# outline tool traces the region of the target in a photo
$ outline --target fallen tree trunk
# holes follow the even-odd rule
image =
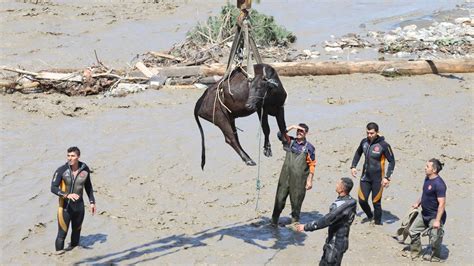
[[[306,63],[279,63],[271,64],[277,71],[279,75],[286,76],[317,75],[334,75],[343,74],[366,73],[382,74],[387,73],[393,73],[401,75],[418,75],[429,74],[452,73],[470,73],[474,72],[474,60],[469,60],[447,59],[445,60],[438,60],[434,61],[430,60],[414,61],[373,61],[351,62],[328,62]]]
[[[112,90],[122,82],[145,84],[151,86],[160,87],[164,84],[173,85],[177,88],[205,88],[200,82],[211,85],[219,80],[224,75],[226,64],[216,64],[196,66],[178,66],[155,68],[147,67],[139,61],[138,69],[148,77],[123,76],[116,74],[121,72],[109,70],[103,73],[97,73],[97,69],[72,70],[68,73],[60,73],[47,71],[33,72],[15,68],[0,66],[0,71],[16,72],[26,79],[25,83],[18,79],[7,81],[3,79],[0,83],[0,87],[7,91],[19,91],[23,92],[55,90],[68,95],[89,95]],[[381,74],[387,76],[456,73],[474,73],[474,59],[444,59],[443,60],[397,61],[372,61],[350,62],[333,61],[313,62],[293,62],[271,63],[280,76],[331,75],[361,73]]]
[[[372,61],[350,62],[337,62],[333,61],[313,62],[293,62],[271,63],[270,65],[275,68],[280,76],[295,76],[318,75],[332,75],[362,73],[370,73],[379,74],[390,73],[402,75],[417,75],[430,74],[453,73],[474,73],[474,60],[470,59],[444,59],[442,60],[398,61]],[[209,65],[186,67],[175,67],[153,68],[160,73],[165,73],[168,77],[187,76],[204,76],[223,75],[227,66],[223,64],[213,64]]]

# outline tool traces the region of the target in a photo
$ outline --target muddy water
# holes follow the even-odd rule
[[[296,46],[301,49],[307,48],[314,44],[318,44],[326,40],[330,40],[330,35],[339,36],[349,33],[363,33],[367,30],[379,30],[386,31],[392,29],[402,21],[423,17],[427,14],[430,14],[437,10],[442,10],[455,8],[457,4],[461,4],[466,1],[447,0],[441,1],[432,1],[426,0],[410,1],[406,0],[396,1],[376,1],[378,0],[360,1],[341,0],[333,1],[305,1],[301,0],[291,1],[267,1],[263,0],[254,6],[256,10],[273,15],[277,21],[292,31],[297,35],[298,39]]]
[[[224,1],[171,1],[161,4],[143,3],[144,1],[50,1],[54,4],[36,5],[3,0],[0,4],[1,27],[0,60],[3,65],[15,66],[20,65],[32,69],[59,68],[75,68],[89,65],[95,62],[94,49],[98,54],[100,59],[110,66],[124,68],[136,55],[151,51],[159,51],[169,49],[173,44],[183,40],[188,30],[199,22],[203,22],[211,15],[216,15]],[[460,0],[432,1],[423,0],[413,1],[350,1],[346,0],[328,1],[279,1],[255,1],[253,8],[263,13],[273,15],[277,22],[295,33],[298,39],[294,47],[298,49],[308,49],[312,45],[319,45],[325,40],[330,40],[332,35],[337,37],[350,32],[362,34],[369,30],[389,30],[403,21],[421,19],[430,20],[433,11],[451,9],[465,2]],[[374,56],[374,52],[359,57]]]

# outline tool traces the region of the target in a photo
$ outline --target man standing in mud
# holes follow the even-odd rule
[[[306,135],[308,134],[309,128],[306,124],[301,123],[298,125],[293,125],[288,127],[286,131],[297,130],[296,137],[290,137],[290,143],[288,147],[284,147],[286,151],[286,156],[280,175],[275,200],[274,208],[272,216],[272,225],[277,226],[280,215],[285,206],[287,196],[289,195],[292,209],[291,216],[292,223],[298,222],[300,218],[301,207],[305,196],[306,190],[310,190],[312,188],[315,165],[316,165],[315,152],[314,146],[306,140]],[[281,141],[283,139],[281,132],[279,132],[278,136]]]
[[[87,165],[79,160],[80,156],[80,150],[76,147],[70,147],[67,151],[67,163],[57,169],[53,177],[51,185],[51,192],[59,196],[58,217],[58,232],[55,244],[56,251],[58,255],[64,253],[64,243],[69,227],[70,222],[72,227],[71,240],[71,249],[79,245],[80,234],[84,217],[84,212],[83,189],[85,188],[90,203],[92,216],[96,211],[95,201],[93,193],[93,189],[90,176],[90,170]]]
[[[377,124],[373,122],[369,122],[366,127],[367,138],[362,139],[359,146],[356,151],[351,166],[351,173],[353,177],[357,177],[357,172],[356,167],[363,153],[365,156],[365,160],[360,181],[359,192],[358,191],[359,204],[367,216],[368,221],[377,225],[382,225],[382,211],[381,202],[383,189],[389,186],[390,182],[390,178],[393,172],[395,165],[395,157],[389,144],[385,141],[384,137],[378,134],[379,128]],[[368,202],[369,193],[372,193],[372,201],[374,210],[373,214]],[[386,159],[389,163],[386,173],[385,172],[385,163]]]
[[[296,231],[301,232],[319,230],[328,227],[328,236],[326,239],[323,249],[323,255],[321,258],[320,265],[341,265],[342,259],[345,252],[348,248],[349,242],[349,235],[350,227],[354,219],[356,212],[357,202],[349,194],[353,186],[353,183],[351,179],[347,177],[343,177],[336,183],[336,190],[338,196],[335,202],[331,204],[329,213],[322,217],[312,222],[305,224],[300,224],[296,226]]]
[[[445,209],[446,201],[446,194],[447,186],[439,174],[443,167],[443,164],[437,159],[433,158],[426,163],[425,170],[426,175],[423,186],[423,190],[421,198],[416,203],[412,205],[413,208],[417,208],[421,205],[422,209],[421,214],[416,217],[409,229],[409,233],[411,238],[411,243],[410,247],[412,260],[420,255],[421,249],[421,242],[420,235],[425,229],[429,228],[430,243],[432,250],[429,259],[431,261],[441,261],[440,255],[442,239],[444,234],[443,226],[446,220],[446,213]]]

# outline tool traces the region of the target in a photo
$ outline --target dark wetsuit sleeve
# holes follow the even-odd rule
[[[395,164],[395,158],[392,150],[390,145],[387,143],[386,142],[383,148],[384,152],[384,156],[385,156],[389,163],[386,174],[386,177],[390,177],[392,174],[394,170]],[[383,172],[383,169],[382,170]]]
[[[63,170],[62,172],[61,168],[59,168],[55,171],[51,184],[51,192],[56,195],[61,197],[65,197],[67,194],[67,193],[60,190],[60,185],[62,178]]]
[[[94,199],[93,189],[90,176],[90,173],[88,173],[88,176],[85,182],[84,186],[89,199],[89,201],[91,204],[95,204],[95,197]]]
[[[306,231],[312,231],[322,229],[334,224],[338,222],[342,219],[346,217],[347,213],[347,211],[354,207],[356,203],[356,201],[352,200],[346,202],[332,211],[327,214],[323,217],[319,218],[319,219],[309,223],[305,224],[304,229]]]
[[[364,140],[362,140],[354,155],[353,160],[351,166],[351,168],[356,168],[359,161],[363,152],[363,144],[362,146],[363,141]]]

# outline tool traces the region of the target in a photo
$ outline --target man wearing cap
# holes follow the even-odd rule
[[[290,195],[292,223],[298,222],[300,218],[301,207],[305,196],[306,190],[310,190],[313,185],[313,181],[314,171],[316,163],[314,146],[306,140],[306,136],[310,128],[305,124],[301,123],[298,125],[292,125],[287,128],[287,132],[296,129],[296,137],[290,137],[290,143],[288,147],[284,147],[286,154],[284,163],[280,175],[275,200],[274,208],[272,216],[272,225],[277,226],[280,215],[285,206],[287,196]],[[280,131],[278,134],[279,139],[282,140],[282,135]]]

